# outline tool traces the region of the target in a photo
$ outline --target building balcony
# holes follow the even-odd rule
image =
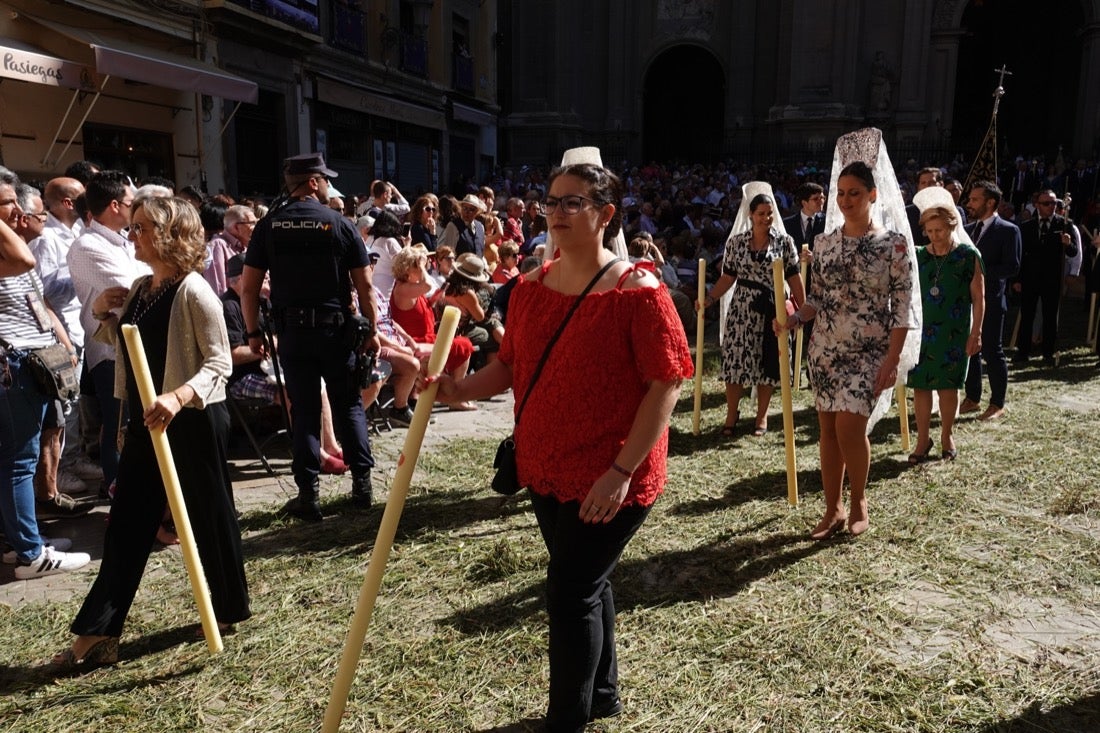
[[[474,81],[474,63],[472,58],[466,55],[460,54],[454,54],[452,67],[453,69],[453,88],[457,91],[473,95],[475,90]]]
[[[361,57],[366,54],[365,14],[359,10],[355,8],[340,2],[334,2],[331,7],[331,27],[329,37],[330,44],[334,47],[354,54]]]
[[[400,66],[401,70],[409,74],[426,78],[428,74],[428,45],[425,39],[408,34],[402,34],[401,45],[401,59]]]

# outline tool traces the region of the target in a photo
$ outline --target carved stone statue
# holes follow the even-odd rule
[[[869,102],[868,106],[870,114],[886,112],[890,110],[892,105],[892,98],[893,74],[886,63],[883,51],[877,51],[872,64],[868,96]]]

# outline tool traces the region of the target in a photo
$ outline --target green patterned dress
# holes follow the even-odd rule
[[[918,247],[916,253],[922,298],[923,324],[919,363],[909,373],[907,384],[912,389],[933,390],[961,389],[964,385],[969,359],[965,349],[971,327],[972,305],[970,286],[976,267],[984,268],[980,254],[974,246],[961,242],[944,256],[933,255],[929,247]]]

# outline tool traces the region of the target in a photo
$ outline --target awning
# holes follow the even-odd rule
[[[96,70],[100,73],[157,86],[209,95],[242,102],[256,103],[258,99],[258,87],[256,83],[230,74],[213,65],[191,58],[100,36],[94,32],[33,17],[34,21],[58,33],[90,46],[95,52]]]
[[[93,73],[86,66],[49,55],[44,51],[29,44],[9,38],[0,38],[0,76],[23,81],[81,90],[94,90],[96,85]]]

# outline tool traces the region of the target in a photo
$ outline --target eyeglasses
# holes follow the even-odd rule
[[[120,207],[125,207],[129,208],[133,205],[133,200],[128,201],[116,200],[114,201],[119,204]]]
[[[312,180],[321,180],[326,182],[327,184],[329,181],[329,177],[325,175],[316,175],[311,177]]]
[[[155,225],[144,225],[140,223],[131,223],[129,230],[136,236],[140,236],[147,231],[151,232],[155,230]]]
[[[48,214],[44,212],[45,213],[31,214],[25,214],[27,217],[36,219],[41,223],[45,223],[48,218]]]
[[[256,220],[242,220],[236,223],[248,227],[255,227],[259,221]]]
[[[547,215],[551,215],[557,210],[560,205],[564,214],[571,216],[578,214],[584,207],[585,202],[589,203],[593,206],[601,205],[602,203],[587,197],[576,195],[569,195],[562,197],[546,197],[543,202],[543,206]]]
[[[421,210],[429,212],[433,212],[437,211],[437,208],[433,206],[426,206]]]

